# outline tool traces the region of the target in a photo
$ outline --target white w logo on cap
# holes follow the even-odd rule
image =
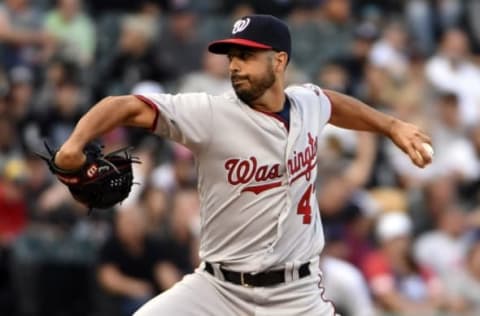
[[[250,22],[250,18],[244,18],[246,19],[241,19],[235,22],[235,23],[232,30],[232,34],[237,34],[235,33],[242,32],[248,26]]]

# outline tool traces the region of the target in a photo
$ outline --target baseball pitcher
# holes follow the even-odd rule
[[[198,167],[198,189],[201,200],[201,234],[200,255],[202,263],[193,274],[187,276],[172,288],[148,302],[136,312],[135,316],[173,315],[177,316],[284,315],[335,315],[334,304],[322,299],[321,275],[318,259],[324,243],[320,211],[316,202],[317,148],[319,134],[327,123],[344,128],[374,132],[388,137],[409,156],[414,164],[422,168],[432,160],[423,143],[430,143],[430,138],[415,126],[379,112],[353,98],[309,84],[285,87],[285,73],[291,54],[290,30],[282,20],[266,15],[250,15],[235,22],[230,38],[211,43],[208,48],[210,53],[227,55],[233,91],[216,96],[203,93],[172,94],[153,94],[107,97],[94,106],[78,123],[72,134],[50,161],[54,166],[68,175],[68,171],[87,170],[90,176],[98,171],[88,167],[89,160],[83,149],[94,139],[118,126],[134,126],[148,128],[154,133],[185,145],[194,152]],[[77,180],[67,179],[70,184]]]

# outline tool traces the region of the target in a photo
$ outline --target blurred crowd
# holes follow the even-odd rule
[[[293,53],[286,80],[291,84],[308,82],[355,96],[374,108],[419,125],[432,136],[435,155],[432,165],[420,170],[384,137],[326,126],[320,144],[318,198],[327,242],[321,260],[327,297],[335,301],[338,312],[348,316],[388,315],[480,315],[480,20],[480,0],[205,0],[199,1],[177,0],[5,0],[0,3],[0,316],[129,315],[148,299],[168,288],[198,266],[199,207],[194,159],[187,149],[138,129],[116,129],[100,139],[108,151],[132,144],[143,163],[134,168],[136,184],[127,200],[115,210],[96,210],[87,217],[85,208],[72,200],[66,188],[53,178],[35,152],[42,151],[44,139],[57,148],[67,138],[80,116],[105,95],[204,91],[215,95],[230,89],[226,58],[206,53],[207,42],[229,34],[233,20],[251,13],[268,13],[284,18],[291,28]]]

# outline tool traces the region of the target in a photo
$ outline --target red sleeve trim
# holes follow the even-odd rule
[[[156,129],[158,121],[159,115],[159,110],[158,108],[153,101],[146,97],[142,95],[133,95],[137,98],[143,102],[151,107],[155,112],[155,117],[152,126],[148,129],[152,132],[154,132]]]

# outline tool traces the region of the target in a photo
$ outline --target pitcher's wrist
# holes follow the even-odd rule
[[[67,143],[65,143],[58,151],[55,156],[55,163],[57,167],[68,170],[79,169],[85,162],[86,158],[83,152],[83,148],[76,146],[72,146]]]

